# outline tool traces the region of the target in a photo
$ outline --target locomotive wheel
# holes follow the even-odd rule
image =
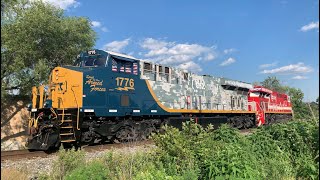
[[[83,132],[81,135],[81,141],[85,143],[90,145],[93,144],[94,144],[95,137],[94,139],[93,135],[92,137],[89,131],[85,131],[87,132]]]
[[[151,133],[156,131],[157,130],[153,127],[148,127],[148,128],[144,130],[145,131],[141,133],[141,139],[144,140],[148,139],[150,137]]]
[[[272,115],[271,118],[271,120],[270,124],[272,124],[276,122],[276,119],[275,115]]]
[[[248,118],[247,117],[244,121],[244,128],[247,129],[251,128],[253,125],[252,121]]]
[[[232,122],[233,127],[239,129],[243,127],[243,123],[239,117],[236,116],[231,118],[233,119],[231,120]]]
[[[123,128],[121,128],[118,132],[117,130],[115,143],[117,141],[124,142],[128,142],[133,141],[137,139],[138,135],[133,127],[129,127],[127,126]]]

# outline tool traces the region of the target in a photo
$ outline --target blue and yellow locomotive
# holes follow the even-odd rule
[[[124,141],[147,138],[152,132],[159,130],[160,126],[167,123],[181,128],[181,122],[188,120],[192,117],[196,122],[203,125],[227,122],[239,128],[248,128],[257,124],[255,107],[248,102],[248,91],[253,88],[249,83],[204,75],[199,75],[175,68],[141,60],[122,54],[96,49],[79,54],[74,65],[53,68],[47,85],[32,88],[32,106],[29,120],[30,136],[27,143],[27,148],[46,150],[50,148],[58,147],[62,143],[66,145],[80,145],[84,143],[92,143],[96,141]]]

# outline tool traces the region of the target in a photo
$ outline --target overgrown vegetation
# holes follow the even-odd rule
[[[84,162],[83,156],[82,152],[61,151],[51,175],[41,178],[46,179],[68,179],[136,179],[140,180],[169,179],[241,179],[319,179],[319,174],[318,170],[319,166],[319,120],[310,119],[302,121],[292,121],[285,124],[275,124],[270,126],[259,128],[250,135],[242,135],[237,129],[233,129],[223,124],[219,129],[213,131],[212,126],[204,128],[192,122],[187,122],[183,124],[182,132],[175,128],[166,126],[165,133],[153,135],[153,139],[157,147],[147,152],[123,153],[109,152],[102,158],[97,159],[90,162]]]

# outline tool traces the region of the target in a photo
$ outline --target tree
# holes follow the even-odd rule
[[[306,103],[303,102],[304,94],[300,89],[290,87],[286,86],[282,87],[285,89],[286,94],[287,94],[290,96],[291,100],[291,102],[296,118],[300,119],[303,118],[310,116],[311,116],[311,113]]]
[[[6,15],[7,19],[2,16],[2,20],[8,20],[4,23],[1,23],[1,76],[2,90],[10,90],[19,89],[22,96],[30,93],[31,87],[47,81],[50,72],[54,67],[68,64],[72,64],[77,55],[82,51],[91,49],[95,42],[97,34],[92,30],[89,19],[82,17],[72,17],[64,16],[63,10],[41,1],[30,1],[26,7],[25,1],[20,1],[15,5],[8,11],[12,16]],[[5,95],[2,91],[1,98],[3,99]],[[2,5],[3,8],[3,0]]]
[[[285,88],[281,85],[280,81],[275,77],[268,77],[263,81],[261,83],[262,86],[275,91],[283,93],[285,92]]]
[[[254,87],[255,86],[261,86],[261,83],[260,82],[256,82],[256,81],[252,83]]]

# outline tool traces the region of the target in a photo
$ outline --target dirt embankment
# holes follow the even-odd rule
[[[6,103],[1,103],[1,151],[8,150],[26,149],[25,148],[25,144],[27,136],[28,124],[28,116],[29,112],[27,110],[26,106],[29,101],[27,100],[22,99],[18,100],[15,99]]]

